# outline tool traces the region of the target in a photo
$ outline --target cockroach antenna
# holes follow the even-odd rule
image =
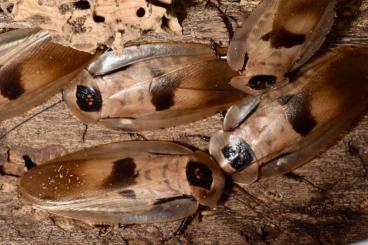
[[[4,133],[4,134],[0,136],[0,140],[3,139],[9,134],[24,124],[31,120],[37,116],[50,109],[54,107],[62,102],[62,100],[60,100],[45,108],[31,116],[20,123],[16,125],[9,130]]]

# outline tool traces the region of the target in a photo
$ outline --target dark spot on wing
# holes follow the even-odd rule
[[[213,180],[212,173],[212,171],[205,164],[198,162],[191,161],[187,164],[186,169],[186,175],[188,180],[190,184],[194,186],[203,188],[210,191]]]
[[[283,47],[286,48],[290,48],[294,46],[303,44],[305,42],[306,36],[303,34],[299,34],[291,33],[282,27],[276,31],[271,32],[273,33],[266,34],[266,36],[263,36],[262,39],[271,39],[271,46],[275,48],[279,48]]]
[[[110,175],[110,176],[105,179],[103,186],[105,187],[112,188],[128,186],[135,184],[136,179],[138,175],[136,171],[136,165],[133,160],[132,158],[125,158],[114,162],[114,166]]]
[[[150,91],[151,95],[151,103],[155,106],[156,110],[157,111],[161,111],[166,110],[173,106],[174,104],[174,92],[172,88],[166,86],[162,86],[160,87],[156,87]]]
[[[77,104],[82,111],[91,112],[96,112],[100,110],[102,106],[102,99],[100,91],[96,89],[89,87],[78,85],[77,88],[76,92]]]
[[[248,85],[251,88],[257,90],[261,90],[266,89],[270,87],[276,83],[276,77],[272,75],[258,75],[254,76],[249,80]]]
[[[221,150],[223,155],[226,160],[230,162],[230,164],[235,170],[240,171],[248,166],[252,163],[253,159],[253,154],[251,149],[249,145],[241,139],[237,138],[236,138],[232,140],[231,140],[228,145],[227,145]]]
[[[291,124],[294,130],[303,136],[306,136],[309,132],[313,130],[317,123],[310,111],[309,96],[307,93],[304,92],[298,95],[297,95],[290,99],[285,110],[286,116],[288,120]]]
[[[19,67],[11,67],[7,69],[5,69],[2,73],[1,71],[0,80],[0,87],[1,95],[9,99],[10,100],[14,100],[18,98],[25,92],[21,82],[21,68]]]
[[[136,199],[136,195],[134,191],[129,189],[128,190],[124,190],[118,193],[120,194],[124,197],[130,199]]]
[[[278,96],[277,101],[278,101],[280,105],[286,105],[290,100],[293,96],[294,95],[284,95],[279,97]]]

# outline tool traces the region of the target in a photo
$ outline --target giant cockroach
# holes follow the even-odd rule
[[[334,141],[339,133],[350,125],[366,109],[368,92],[368,47],[353,47],[336,48],[315,57],[291,76],[289,84],[264,96],[252,97],[230,108],[224,119],[224,131],[220,131],[211,138],[210,145],[210,152],[228,174],[232,174],[233,180],[238,183],[251,183],[262,177],[266,177],[288,172],[300,166],[313,158]]]
[[[199,205],[214,207],[222,195],[224,187],[224,177],[220,167],[206,153],[198,151],[194,152],[183,146],[174,143],[154,141],[132,141],[103,145],[87,149],[64,156],[33,168],[20,178],[18,188],[20,195],[34,206],[56,214],[80,220],[90,224],[123,224],[160,222],[176,220],[192,215],[197,211]]]
[[[108,52],[92,63],[75,78],[64,91],[64,100],[75,115],[85,123],[96,123],[113,129],[134,130],[142,130],[163,128],[195,121],[207,117],[225,109],[241,99],[243,95],[231,87],[228,82],[237,74],[229,68],[225,60],[218,58],[221,53],[216,53],[209,45],[182,43],[154,43],[135,46],[126,47],[122,56],[117,56]]]
[[[333,23],[335,11],[336,0],[323,0],[319,1],[307,0],[263,0],[259,5],[243,23],[241,27],[237,29],[228,49],[227,58],[229,65],[235,70],[239,71],[241,75],[232,79],[231,85],[247,93],[258,94],[285,84],[288,80],[285,76],[288,72],[292,71],[304,64],[320,47],[325,39]]]

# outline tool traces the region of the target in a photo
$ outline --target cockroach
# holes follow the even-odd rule
[[[0,121],[7,119],[20,114],[43,102],[61,90],[82,68],[87,63],[92,59],[93,55],[60,45],[52,42],[51,37],[46,30],[34,29],[19,29],[0,34]]]
[[[230,108],[225,117],[223,129],[215,134],[210,141],[210,152],[220,164],[224,171],[232,176],[234,182],[242,184],[249,184],[262,177],[267,177],[286,173],[302,165],[316,156],[330,145],[342,131],[354,122],[364,111],[367,105],[368,87],[368,47],[358,46],[349,46],[332,49],[318,55],[294,73],[289,84],[266,95],[249,98]]]
[[[64,156],[33,168],[22,176],[18,183],[18,191],[23,198],[34,206],[48,211],[55,214],[83,221],[90,224],[125,224],[163,222],[177,220],[194,214],[200,205],[214,207],[222,195],[224,187],[224,177],[221,169],[215,161],[206,153],[199,151],[194,151],[175,143],[155,141],[131,141],[107,144],[87,149]]]
[[[228,49],[227,58],[229,65],[235,70],[239,71],[240,75],[232,79],[231,85],[236,88],[250,94],[259,94],[286,84],[288,80],[285,75],[299,67],[307,61],[320,48],[333,24],[334,20],[336,0],[323,0],[319,1],[307,0],[263,0],[247,19],[243,21],[242,26],[237,29]]]
[[[63,94],[64,100],[75,116],[85,123],[93,123],[114,129],[120,129],[132,131],[164,128],[195,121],[207,117],[225,109],[242,99],[244,95],[231,87],[228,82],[237,74],[229,68],[226,61],[218,57],[227,52],[220,49],[215,52],[209,45],[189,43],[153,43],[126,47],[122,56],[116,56],[111,53],[106,53],[83,70],[65,89]]]

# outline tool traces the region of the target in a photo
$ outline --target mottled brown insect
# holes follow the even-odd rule
[[[368,47],[341,47],[321,54],[310,61],[291,77],[290,84],[270,93],[262,98],[254,97],[230,108],[224,120],[224,131],[220,131],[211,138],[210,145],[210,152],[219,163],[225,172],[232,175],[234,181],[243,184],[249,184],[261,177],[266,177],[288,172],[300,166],[313,158],[333,142],[338,134],[349,126],[366,108],[368,92]]]
[[[0,121],[7,119],[20,114],[30,109],[36,105],[46,100],[61,90],[63,86],[73,78],[88,61],[92,59],[93,55],[70,48],[51,42],[51,38],[46,31],[37,29],[20,29],[0,34]]]
[[[237,74],[229,68],[225,60],[221,60],[216,52],[207,45],[197,44],[171,43],[156,43],[137,46],[125,47],[123,56],[115,56],[111,53],[105,54],[78,75],[75,79],[64,91],[64,99],[71,110],[81,121],[88,123],[96,123],[113,129],[134,130],[142,130],[163,128],[186,123],[201,119],[214,114],[219,111],[223,110],[241,99],[243,95],[228,84],[231,78]]]
[[[132,141],[103,145],[73,153],[33,168],[20,178],[18,188],[20,195],[34,206],[56,214],[80,220],[90,224],[116,224],[145,223],[171,221],[181,219],[195,213],[200,205],[214,207],[223,193],[224,185],[224,177],[220,168],[206,153],[198,151],[194,152],[183,146],[174,143],[154,141]]]
[[[292,71],[304,64],[321,46],[333,23],[335,13],[334,8],[337,0],[323,0],[319,1],[307,0],[263,0],[259,5],[243,23],[241,27],[236,31],[229,47],[227,60],[230,66],[235,70],[239,71],[241,75],[232,79],[231,83],[234,87],[251,94],[258,94],[285,84],[288,80],[285,76],[288,72]]]

